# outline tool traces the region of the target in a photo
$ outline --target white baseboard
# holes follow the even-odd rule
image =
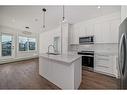
[[[102,71],[94,70],[94,72],[100,73],[106,75],[117,78],[116,75],[103,72]]]
[[[5,60],[0,61],[0,64],[10,63],[13,62],[25,60],[34,58],[38,58],[40,56],[36,55],[34,56],[24,57],[16,58],[12,58]]]

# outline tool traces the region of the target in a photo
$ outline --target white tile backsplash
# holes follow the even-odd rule
[[[118,44],[113,43],[115,44],[109,43],[97,43],[97,44],[83,45],[71,45],[69,50],[72,51],[80,51],[84,50],[85,51],[89,51],[102,52],[107,52],[114,53],[118,53]]]
[[[115,53],[118,53],[118,44],[109,44],[105,43],[107,44],[95,44],[95,46],[94,50],[97,51],[103,51]]]
[[[94,49],[94,44],[89,44],[91,45],[79,45],[78,51],[83,51],[81,50],[88,51],[93,51]]]

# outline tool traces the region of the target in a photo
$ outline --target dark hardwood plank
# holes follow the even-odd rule
[[[38,68],[38,59],[36,58],[37,59],[32,59],[24,61],[16,62],[11,63],[7,64],[0,65],[0,89],[61,89],[55,85],[39,75]],[[85,70],[83,70],[82,73],[82,82],[79,89],[117,89],[118,87],[117,83],[117,79],[104,75],[89,71]]]
[[[82,72],[82,82],[79,89],[118,89],[118,80],[116,78],[101,74],[90,71],[84,70]]]

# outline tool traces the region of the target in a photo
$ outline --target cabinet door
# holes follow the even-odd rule
[[[124,21],[124,20],[127,16],[127,6],[122,6],[121,9],[121,22]]]
[[[114,43],[118,43],[118,35],[119,37],[118,33],[119,35],[119,30],[120,20],[116,20],[118,19],[111,21],[110,24],[110,32],[111,42]]]
[[[111,43],[112,37],[111,39],[110,30],[110,23],[108,22],[103,22],[101,25],[101,30],[102,34],[101,35],[102,43]]]
[[[86,26],[87,25],[83,24],[78,27],[79,29],[79,37],[83,37],[88,35],[87,34]]]
[[[74,28],[73,33],[73,42],[71,43],[75,44],[79,44],[79,28],[78,28],[74,26],[73,30]]]
[[[80,30],[77,26],[73,25],[72,24],[69,28],[69,36],[68,34],[69,38],[69,44],[79,44],[79,42]]]
[[[101,27],[101,23],[96,23],[94,27],[94,32],[95,38],[94,36],[95,42],[96,43],[101,43],[102,39],[101,34],[102,36]]]
[[[99,71],[101,74],[101,72],[106,74],[109,75],[116,75],[113,73],[113,69],[112,56],[111,59],[109,55],[109,57],[103,57],[105,56],[101,57],[103,56],[98,57],[100,56],[95,56],[95,61],[94,68],[95,66],[94,70],[97,71]]]
[[[69,38],[69,44],[72,44],[73,42],[73,35],[74,37],[73,29],[73,25],[70,25],[69,28],[68,38],[69,36],[68,40]]]
[[[85,29],[86,27],[85,31],[86,29],[86,35],[89,36],[94,35],[94,29],[93,24],[89,24],[87,25],[86,25]]]
[[[94,27],[95,35],[95,43],[111,43],[111,39],[110,30],[110,23],[108,22],[103,22],[99,23],[96,23]]]

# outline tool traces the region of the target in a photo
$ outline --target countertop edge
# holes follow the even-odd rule
[[[70,64],[77,60],[78,59],[82,57],[78,55],[76,55],[76,58],[74,60],[68,61],[61,60],[53,58],[54,57],[49,57],[42,54],[41,55],[40,53],[39,58],[42,57],[53,60],[61,62],[69,63]],[[54,56],[55,56],[55,55],[54,54]]]

